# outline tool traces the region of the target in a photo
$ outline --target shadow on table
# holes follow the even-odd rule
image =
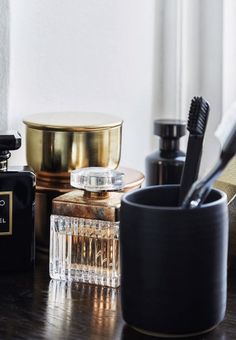
[[[124,325],[122,331],[121,340],[152,340],[157,339],[155,340],[162,339],[171,339],[170,337],[169,338],[165,337],[162,337],[150,336],[139,332],[127,325]],[[230,339],[223,330],[222,330],[218,328],[211,332],[198,336],[188,337],[184,337],[172,338],[172,339],[182,339],[184,340],[188,339],[197,340],[226,340]]]

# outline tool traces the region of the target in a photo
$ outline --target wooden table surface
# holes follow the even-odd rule
[[[0,287],[0,339],[65,339],[94,340],[104,339],[119,340],[123,339],[142,340],[161,339],[143,335],[135,331],[127,326],[122,319],[120,308],[120,294],[119,289],[104,288],[97,286],[82,284],[76,284],[69,286],[63,282],[49,280],[48,271],[48,260],[46,256],[38,256],[36,267],[34,273],[1,274]],[[236,272],[230,275],[228,291],[228,305],[226,318],[216,330],[206,335],[190,338],[193,339],[212,339],[217,340],[236,339]]]

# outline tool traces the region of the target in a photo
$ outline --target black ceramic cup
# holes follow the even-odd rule
[[[149,187],[124,195],[121,204],[120,238],[121,248],[121,296],[123,317],[127,324],[143,332],[163,336],[187,336],[200,334],[209,331],[214,328],[223,320],[226,307],[227,281],[228,222],[228,215],[226,195],[221,191],[212,189],[206,202],[201,207],[193,209],[183,209],[177,206],[179,186],[168,185]]]

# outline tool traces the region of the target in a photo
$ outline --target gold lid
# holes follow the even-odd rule
[[[27,126],[35,129],[44,130],[69,131],[91,131],[108,129],[116,127],[121,126],[123,122],[120,118],[106,114],[99,113],[83,112],[53,112],[49,113],[39,113],[35,114],[25,117],[23,121]]]

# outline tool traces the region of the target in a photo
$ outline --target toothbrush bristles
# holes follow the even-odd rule
[[[202,135],[204,134],[207,122],[209,110],[209,104],[201,97],[194,97],[191,102],[188,119],[187,128],[191,135]]]

